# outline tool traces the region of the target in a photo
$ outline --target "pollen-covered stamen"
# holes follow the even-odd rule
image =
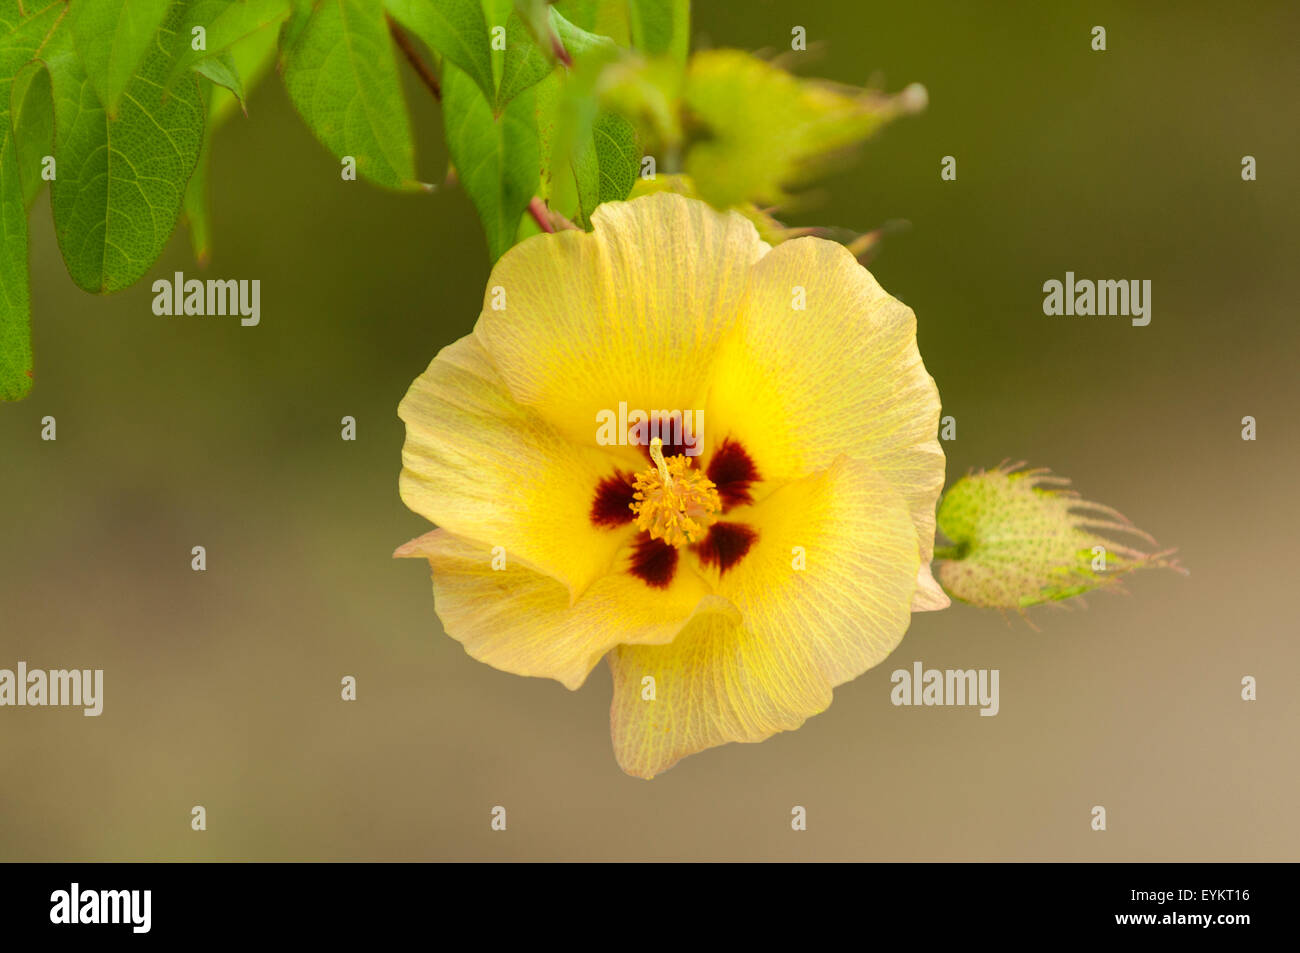
[[[654,539],[662,539],[671,546],[678,547],[697,542],[722,511],[721,499],[713,482],[702,472],[691,467],[691,457],[680,455],[664,458],[662,439],[653,438],[649,449],[655,466],[637,475],[634,485],[634,498],[630,507],[635,516],[637,528],[648,533]]]

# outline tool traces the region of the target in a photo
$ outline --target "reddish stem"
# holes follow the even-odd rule
[[[555,228],[550,219],[549,211],[540,198],[534,196],[529,203],[528,208],[529,213],[541,229],[547,233],[555,233]]]
[[[424,61],[411,39],[392,18],[385,16],[390,34],[398,47],[437,101],[441,102],[441,91],[438,79],[431,67]]]

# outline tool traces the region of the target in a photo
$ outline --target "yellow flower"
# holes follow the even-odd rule
[[[494,268],[474,333],[441,350],[398,408],[407,428],[400,487],[404,503],[439,526],[396,552],[431,562],[436,609],[445,629],[474,658],[515,674],[550,677],[575,690],[603,656],[608,658],[614,681],[611,727],[616,758],[627,773],[650,778],[693,752],[731,741],[753,742],[793,728],[830,705],[832,689],[878,663],[900,642],[913,611],[949,604],[929,571],[945,460],[936,438],[939,395],[916,350],[914,313],[886,293],[841,245],[810,237],[767,246],[746,218],[665,192],[597,208],[591,233],[568,231],[531,238],[505,254]],[[626,435],[599,429],[616,415]]]

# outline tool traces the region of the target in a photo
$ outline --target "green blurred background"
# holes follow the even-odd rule
[[[931,108],[884,130],[797,220],[867,229],[894,218],[912,221],[871,265],[883,285],[917,311],[922,354],[959,429],[947,447],[949,479],[1010,457],[1053,468],[1179,550],[1190,577],[1151,572],[1075,611],[1037,610],[1033,623],[963,607],[917,617],[901,648],[797,732],[694,756],[649,784],[619,772],[608,743],[609,674],[602,664],[579,693],[477,664],[439,630],[425,564],[389,559],[394,547],[429,528],[399,502],[400,396],[439,348],[472,329],[488,270],[485,244],[467,197],[453,186],[429,196],[390,195],[340,176],[270,77],[214,142],[212,276],[262,280],[262,326],[242,329],[235,318],[158,318],[151,311],[153,277],[198,273],[182,230],[146,281],[110,299],[83,295],[65,275],[44,198],[32,219],[35,387],[29,400],[0,407],[0,666],[104,668],[105,712],[96,720],[71,709],[0,709],[0,859],[13,860],[210,859],[1297,859],[1300,849],[1295,549],[1296,398],[1297,30],[1296,4],[808,3],[695,4],[695,44],[781,50],[800,24],[814,47],[802,72],[851,83],[926,84]],[[889,673],[918,659],[928,666],[1001,669],[1001,714],[891,706]],[[1040,285],[1069,269],[1082,277],[1151,279],[1154,319],[1142,329],[1121,318],[1045,318]],[[437,107],[407,73],[424,179],[440,182],[446,165]],[[357,676],[359,701],[339,701],[340,678]],[[1259,678],[1259,701],[1240,701],[1242,675]],[[207,546],[208,572],[190,571],[191,546]],[[1240,180],[1242,155],[1257,156],[1259,181]],[[341,416],[357,417],[358,441],[340,441]],[[190,831],[191,806],[207,807],[208,831]],[[794,804],[808,808],[808,831],[789,830]],[[489,811],[508,808],[509,831],[491,832]],[[1090,831],[1090,809],[1105,805],[1110,829]],[[957,157],[958,181],[939,180],[943,155]],[[39,440],[43,416],[57,417],[58,442]],[[1092,25],[1107,27],[1108,51],[1090,50]],[[1245,414],[1258,418],[1258,442],[1239,439]]]

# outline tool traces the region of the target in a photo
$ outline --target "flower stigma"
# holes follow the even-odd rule
[[[630,506],[635,516],[637,528],[675,547],[693,543],[700,539],[706,529],[716,521],[722,510],[721,498],[715,484],[702,472],[691,468],[691,457],[681,454],[665,459],[662,451],[663,441],[657,437],[650,442],[650,455],[655,465],[636,475],[634,499]]]

